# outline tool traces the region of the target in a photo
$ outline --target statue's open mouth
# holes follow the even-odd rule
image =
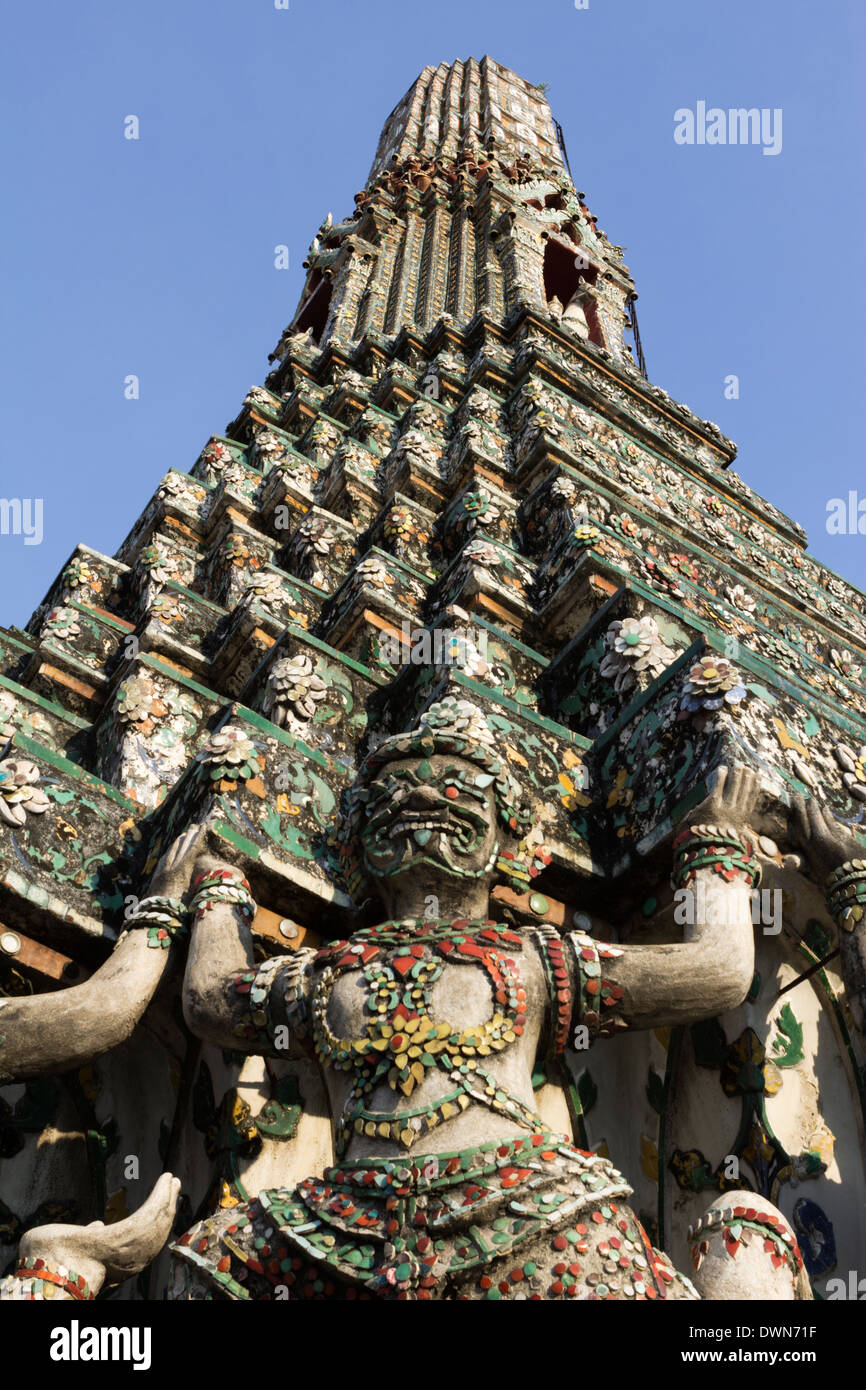
[[[446,833],[454,829],[451,818],[447,816],[432,818],[421,813],[403,813],[388,830],[388,838],[392,839],[403,833],[411,834],[418,830],[436,830]]]

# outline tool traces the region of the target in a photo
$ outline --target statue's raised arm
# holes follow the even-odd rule
[[[47,1300],[85,1302],[94,1299],[104,1287],[116,1286],[139,1273],[156,1257],[169,1237],[180,1194],[180,1181],[170,1173],[162,1173],[146,1201],[130,1216],[108,1225],[99,1219],[85,1226],[66,1224],[41,1225],[26,1232],[20,1241],[17,1263],[13,1271],[0,1281],[0,1300],[31,1301]]]
[[[202,828],[195,825],[175,840],[157,865],[150,880],[148,896],[139,901],[109,959],[84,983],[53,994],[0,999],[0,1082],[18,1081],[45,1074],[72,1070],[111,1050],[129,1037],[149,1005],[164,974],[172,941],[185,930],[187,910],[183,901]]]
[[[241,870],[207,855],[196,862],[191,905],[191,938],[183,988],[183,1011],[188,1028],[199,1037],[222,1047],[247,1052],[288,1057],[297,1055],[306,995],[305,971],[315,952],[308,948],[255,965],[250,924],[256,911],[249,885]]]
[[[792,797],[791,831],[794,842],[802,851],[812,878],[825,890],[829,915],[834,918],[839,932],[840,963],[847,996],[856,1023],[862,1034],[866,1032],[866,847],[842,824],[814,800],[796,792]]]
[[[711,794],[693,813],[674,841],[673,880],[684,906],[686,941],[674,944],[608,946],[578,932],[569,939],[574,953],[576,1024],[586,1026],[589,1038],[628,1029],[644,1029],[695,1022],[738,1006],[747,995],[754,973],[754,942],[751,893],[760,876],[747,826],[759,789],[758,777],[746,767],[719,767]]]
[[[520,787],[496,749],[493,730],[472,702],[447,698],[428,707],[416,727],[383,739],[367,755],[344,806],[338,841],[346,882],[376,920],[325,946],[255,965],[251,939],[252,895],[240,870],[217,859],[198,858],[191,888],[191,940],[184,985],[184,1015],[191,1030],[219,1046],[270,1055],[310,1050],[324,1078],[332,1120],[335,1165],[298,1183],[262,1188],[248,1201],[204,1214],[173,1243],[172,1298],[251,1300],[285,1296],[483,1299],[520,1292],[532,1298],[809,1298],[796,1239],[780,1211],[765,1199],[753,1214],[761,1238],[729,1268],[724,1224],[750,1195],[725,1193],[735,1210],[711,1209],[702,1226],[697,1288],[655,1247],[628,1200],[632,1188],[607,1157],[579,1149],[539,1113],[534,1084],[538,1061],[561,1056],[576,994],[578,1018],[595,1034],[706,1016],[742,1000],[754,972],[749,889],[756,878],[747,826],[758,784],[748,771],[721,771],[709,798],[675,842],[675,881],[696,893],[695,924],[681,945],[610,948],[583,935],[562,938],[549,923],[510,924],[488,917],[491,885],[501,858],[515,854],[529,821]],[[135,1230],[43,1231],[33,1252],[75,1297],[69,1266],[86,1283],[136,1262],[127,1249]]]

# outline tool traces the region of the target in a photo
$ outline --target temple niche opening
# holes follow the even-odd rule
[[[310,276],[306,294],[294,326],[294,331],[302,334],[310,332],[315,343],[320,342],[327,323],[331,300],[332,288],[330,281],[320,270],[314,270]]]
[[[323,1299],[664,1301],[834,1298],[834,1270],[858,1269],[866,1236],[863,1116],[866,863],[858,816],[866,794],[866,598],[809,554],[804,529],[738,475],[734,442],[646,377],[634,314],[635,280],[574,185],[544,91],[487,57],[425,68],[386,121],[368,178],[340,222],[326,216],[309,246],[302,299],[269,358],[270,370],[193,458],[174,457],[114,557],[78,544],[25,627],[0,628],[0,1184],[3,1299]]]
[[[548,305],[561,316],[561,320],[576,337],[604,346],[595,306],[595,299],[591,288],[597,275],[597,269],[587,267],[579,253],[548,236],[544,244],[543,272],[545,297]]]

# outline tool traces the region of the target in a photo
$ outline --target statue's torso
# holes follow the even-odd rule
[[[183,1280],[179,1296],[194,1297],[197,1277],[232,1298],[269,1297],[273,1283],[284,1283],[291,1297],[342,1297],[347,1283],[359,1297],[474,1299],[517,1298],[695,1298],[694,1290],[654,1250],[628,1203],[631,1187],[607,1158],[579,1150],[544,1122],[535,1109],[531,1078],[537,1058],[555,1057],[566,1043],[573,996],[571,968],[557,932],[543,925],[518,933],[492,922],[384,924],[312,954],[283,980],[286,1016],[314,1046],[328,1085],[336,1126],[336,1162],[321,1174],[258,1194],[256,1200],[202,1221],[174,1246]]]
[[[326,1079],[337,1128],[337,1149],[348,1157],[451,1150],[525,1131],[535,1114],[531,1077],[549,1001],[543,966],[534,939],[493,923],[456,923],[376,928],[320,951],[311,971],[309,1002],[313,1040]]]

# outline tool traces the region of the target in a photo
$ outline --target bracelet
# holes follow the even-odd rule
[[[274,978],[277,972],[286,962],[286,957],[278,956],[266,960],[257,970],[244,972],[233,980],[231,987],[236,995],[246,998],[249,1008],[249,1021],[240,1021],[232,1031],[240,1038],[262,1044],[269,1044],[271,1040],[269,997]]]
[[[11,1298],[33,1301],[55,1298],[54,1288],[58,1288],[69,1294],[71,1298],[81,1301],[91,1301],[95,1296],[83,1277],[60,1265],[51,1270],[41,1258],[21,1259],[11,1278],[19,1281],[18,1286],[10,1285]]]
[[[288,958],[282,957],[286,967],[281,980],[283,992],[281,1004],[286,1022],[295,1038],[306,1040],[310,1031],[310,1023],[308,1007],[308,997],[305,990],[306,973],[311,963],[318,953],[315,949],[301,947]]]
[[[754,856],[754,848],[751,841],[739,836],[732,828],[709,825],[693,825],[683,830],[673,841],[674,867],[671,881],[673,887],[680,888],[694,880],[698,869],[710,868],[728,881],[733,881],[738,873],[743,873],[752,888],[760,882],[761,868]]]
[[[568,1043],[573,1007],[573,997],[565,961],[562,938],[556,929],[549,924],[538,924],[531,931],[539,949],[545,976],[549,998],[556,1014],[548,1044],[548,1053],[553,1058],[561,1057]]]
[[[728,1254],[734,1258],[740,1244],[748,1247],[753,1233],[762,1238],[764,1252],[769,1253],[775,1268],[786,1262],[795,1278],[804,1264],[796,1237],[778,1216],[760,1209],[760,1198],[756,1196],[756,1206],[747,1208],[742,1206],[711,1210],[688,1229],[687,1240],[692,1250],[693,1262],[697,1271],[710,1248],[707,1234],[720,1227]]]
[[[227,869],[223,870],[212,870],[197,876],[193,881],[194,895],[191,902],[190,909],[193,914],[197,915],[220,903],[229,903],[236,907],[246,916],[252,918],[255,914],[256,907],[247,878],[238,870]]]
[[[602,976],[602,962],[620,957],[623,952],[614,946],[598,941],[582,932],[572,932],[567,937],[573,952],[577,969],[575,982],[579,1016],[578,1022],[588,1028],[590,1038],[609,1035],[628,1028],[627,1022],[615,1012],[624,994],[622,987]]]
[[[153,895],[140,900],[135,909],[124,922],[124,929],[147,928],[147,943],[149,947],[168,949],[173,940],[186,934],[189,911],[181,899],[158,895]]]
[[[262,1046],[273,1047],[274,1028],[281,1025],[289,1027],[293,1035],[305,1038],[307,1031],[303,985],[303,976],[310,961],[317,953],[311,948],[305,948],[290,955],[277,956],[266,960],[255,971],[251,970],[235,977],[230,986],[235,995],[248,998],[249,1020],[240,1020],[233,1029],[235,1036]],[[275,979],[280,974],[281,995],[278,1011],[283,1017],[274,1018],[272,991]]]
[[[854,859],[845,862],[829,875],[826,884],[827,907],[840,929],[850,933],[863,920],[866,907],[866,860]]]

